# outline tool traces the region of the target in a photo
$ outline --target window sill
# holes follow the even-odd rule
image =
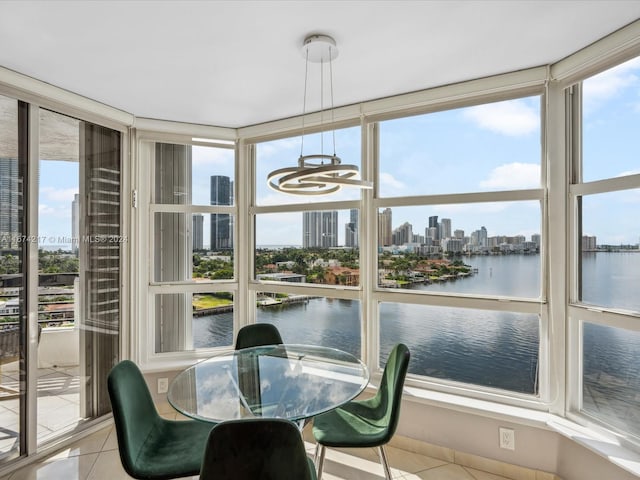
[[[548,412],[497,403],[414,387],[405,386],[403,400],[418,403],[507,422],[549,430],[570,440],[599,456],[604,458],[614,465],[632,474],[640,477],[640,453],[622,444],[620,440],[613,435],[608,435],[578,424],[573,421]]]
[[[602,434],[564,418],[552,415],[549,415],[550,419],[547,423],[548,428],[582,446],[598,455],[603,457],[613,464],[637,476],[640,476],[640,453],[625,447],[615,436]]]
[[[418,387],[404,386],[404,399],[414,402],[485,417],[541,428],[546,428],[551,416],[548,412],[517,406],[512,406],[490,401],[471,398],[453,394],[424,389]]]

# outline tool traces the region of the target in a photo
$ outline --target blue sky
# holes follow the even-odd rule
[[[379,193],[384,197],[538,188],[540,184],[541,141],[540,126],[540,97],[532,97],[387,121],[381,124]],[[636,59],[584,81],[584,130],[583,135],[584,181],[592,181],[640,172],[640,141],[637,142],[640,110],[640,60]],[[463,229],[467,235],[484,225],[490,235],[530,235],[540,232],[540,210],[536,201],[463,205],[393,208],[393,228],[405,222],[412,223],[414,233],[423,234],[430,215],[452,219],[452,230]],[[640,224],[637,213],[640,202],[640,190],[585,197],[583,233],[598,236],[598,243],[638,243],[640,239]],[[71,203],[78,184],[78,168],[76,163],[45,161],[40,165],[40,236],[53,237],[71,236]],[[301,137],[295,137],[258,145],[257,186],[258,203],[262,205],[305,202],[321,203],[324,199],[337,200],[358,199],[358,189],[346,189],[329,197],[296,197],[275,192],[266,186],[266,176],[272,170],[296,165],[301,151]],[[204,147],[193,147],[193,203],[209,204],[210,175],[233,175],[233,151]],[[302,244],[301,214],[260,215],[257,220],[260,245]],[[336,131],[336,152],[345,164],[360,164],[360,127]],[[319,134],[304,136],[304,153],[333,153],[332,135],[325,132],[321,148]],[[339,231],[341,244],[349,212],[340,212]]]

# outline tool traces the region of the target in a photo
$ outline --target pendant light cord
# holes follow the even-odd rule
[[[330,81],[330,85],[331,107],[331,123],[334,127],[335,124],[334,113],[334,99],[333,84],[332,61],[332,57],[331,46],[329,46],[329,59]],[[335,126],[332,130],[333,150],[333,154],[335,158],[336,155]]]
[[[303,155],[304,144],[305,126],[306,103],[307,93],[308,63],[309,65],[309,51],[307,47],[306,54],[305,68],[304,89],[303,107],[302,118],[302,125],[301,144],[300,157],[304,156]]]

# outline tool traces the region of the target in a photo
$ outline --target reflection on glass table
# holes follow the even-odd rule
[[[299,422],[337,407],[351,400],[364,390],[369,380],[369,370],[360,360],[348,353],[337,349],[307,345],[271,345],[244,349],[213,357],[195,364],[177,375],[169,387],[168,396],[169,403],[181,413],[189,417],[213,422],[250,417],[266,417],[285,418]]]

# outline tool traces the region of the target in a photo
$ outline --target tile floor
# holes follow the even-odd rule
[[[89,436],[37,463],[30,465],[1,478],[0,480],[123,480],[131,478],[124,471],[119,460],[115,431],[113,426],[109,426]],[[394,479],[413,480],[509,480],[508,478],[411,452],[395,447],[388,446],[387,451]],[[329,449],[327,453],[323,478],[327,480],[379,480],[385,478],[375,449],[349,449],[333,450]],[[314,454],[315,444],[310,439],[309,429],[305,429],[305,443],[310,456]],[[160,413],[167,418],[177,418],[178,414],[174,413],[168,408],[159,405]]]
[[[120,480],[131,479],[122,468],[118,454],[116,437],[113,427],[108,427],[87,437],[42,461],[19,470],[0,480],[52,480],[56,479],[67,480]],[[445,462],[434,458],[412,453],[388,446],[388,452],[394,479],[457,480],[508,480],[504,477]],[[325,472],[323,476],[324,480],[379,480],[384,478],[375,449],[363,449],[361,450],[329,450],[325,462]],[[310,442],[306,442],[307,450],[311,456],[316,446]]]
[[[394,446],[388,446],[387,451],[394,479],[459,480],[560,480],[555,476],[547,473],[511,466],[438,447],[430,446],[425,455],[411,452],[415,446],[394,437]],[[80,440],[71,446],[63,449],[43,460],[0,478],[1,480],[122,480],[131,478],[123,471],[118,454],[116,436],[113,426],[109,426]],[[79,379],[76,371],[60,369],[40,369],[38,376],[38,399],[39,407],[38,440],[42,441],[60,431],[59,429],[77,424],[79,419]],[[324,480],[379,480],[385,478],[375,449],[330,450],[326,454]],[[0,425],[6,426],[17,420],[17,399],[0,401]],[[158,405],[158,409],[163,416],[173,419],[180,417],[167,402]],[[0,449],[10,450],[16,435],[0,434]],[[315,447],[308,427],[304,432],[307,450],[312,457]],[[2,375],[2,383],[17,387],[17,379],[9,378],[6,371]],[[454,455],[457,463],[453,463]]]
[[[80,379],[77,367],[58,367],[56,368],[39,368],[37,374],[38,417],[37,435],[39,444],[58,435],[60,431],[73,428],[81,421],[80,412]],[[19,399],[14,396],[6,396],[6,392],[0,392],[0,456],[5,452],[11,451],[16,445],[18,435],[19,411]],[[5,368],[0,373],[0,384],[17,391],[19,385],[19,375],[16,368],[10,369]]]

